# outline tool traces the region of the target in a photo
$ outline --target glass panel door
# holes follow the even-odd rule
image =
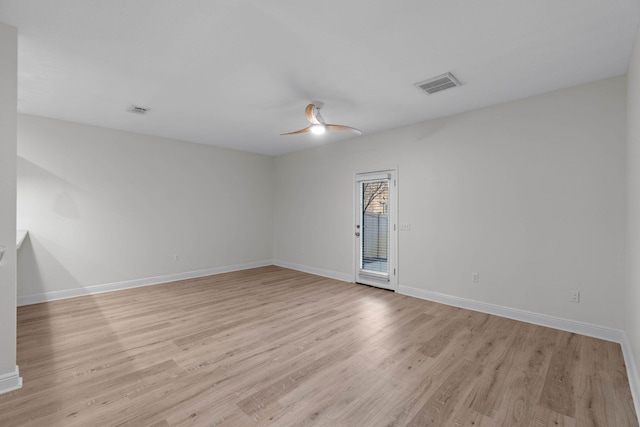
[[[356,282],[392,289],[394,287],[390,278],[395,273],[395,269],[391,267],[392,255],[393,232],[395,227],[392,217],[393,192],[395,181],[390,173],[382,173],[360,174],[356,175],[357,203],[355,234],[357,239]]]

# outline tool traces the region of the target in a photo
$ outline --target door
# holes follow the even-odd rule
[[[356,174],[355,181],[356,194],[355,213],[355,225],[354,234],[356,243],[355,258],[355,282],[395,290],[397,282],[396,253],[397,230],[396,223],[396,194],[397,190],[395,169],[386,171]]]

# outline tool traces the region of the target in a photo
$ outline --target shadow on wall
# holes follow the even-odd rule
[[[79,210],[75,201],[69,192],[63,191],[56,194],[53,205],[53,211],[60,216],[69,219],[76,219],[80,218]]]
[[[18,155],[17,164],[17,224],[19,229],[30,230],[19,251],[17,267],[17,291],[18,297],[29,295],[42,294],[52,289],[47,289],[45,282],[54,280],[60,289],[80,288],[80,283],[59,259],[60,253],[53,252],[62,242],[57,238],[63,230],[72,228],[72,223],[80,218],[80,212],[72,193],[83,190],[68,181]]]
[[[76,219],[80,217],[79,209],[71,193],[83,193],[85,190],[54,173],[38,165],[23,157],[18,156],[17,163],[17,173],[18,177],[17,186],[18,206],[19,210],[23,210],[22,214],[29,217],[35,213],[31,209],[40,207],[44,204],[49,205],[54,213],[63,218],[72,219]]]
[[[18,297],[30,295],[35,295],[42,294],[47,292],[41,271],[45,271],[59,282],[64,284],[65,289],[77,288],[81,287],[80,283],[63,264],[58,261],[45,246],[32,237],[32,233],[30,231],[19,250],[17,266],[17,291]],[[42,265],[46,265],[46,270],[41,269]]]

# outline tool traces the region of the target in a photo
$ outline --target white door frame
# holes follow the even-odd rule
[[[352,224],[350,228],[353,243],[352,252],[353,283],[358,282],[359,255],[359,250],[360,238],[355,236],[356,230],[355,225],[359,220],[359,215],[361,215],[359,202],[360,196],[360,191],[358,181],[359,176],[370,174],[381,174],[386,173],[390,175],[389,208],[389,256],[388,260],[389,270],[389,277],[388,286],[373,282],[367,283],[361,280],[360,282],[366,284],[396,291],[398,287],[398,227],[397,223],[398,213],[398,168],[396,167],[376,169],[365,171],[358,171],[353,173],[353,194],[352,198],[353,202],[353,215]]]

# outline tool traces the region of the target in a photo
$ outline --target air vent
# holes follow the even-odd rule
[[[150,108],[147,108],[133,105],[126,111],[133,113],[143,115],[147,114],[150,110]]]
[[[431,94],[445,90],[454,87],[462,85],[451,73],[447,73],[421,82],[415,84],[418,88],[429,94]]]

